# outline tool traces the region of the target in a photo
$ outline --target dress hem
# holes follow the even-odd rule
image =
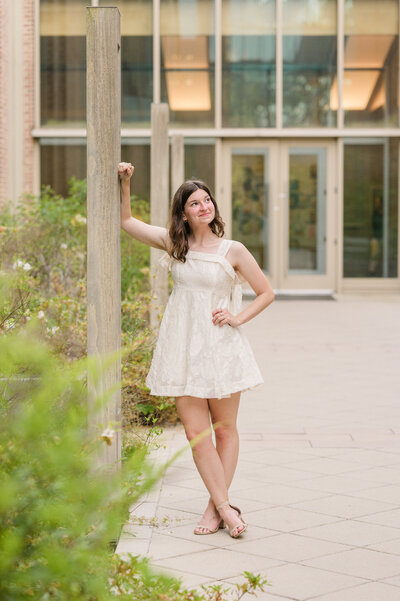
[[[228,398],[233,394],[237,392],[244,392],[248,390],[251,390],[264,383],[264,379],[257,381],[251,385],[243,383],[239,384],[228,392],[225,390],[222,392],[216,393],[215,391],[211,392],[192,386],[179,386],[171,387],[167,386],[158,388],[150,387],[150,394],[154,396],[168,396],[172,397],[183,396],[193,396],[199,398],[215,398],[219,399],[224,398]]]

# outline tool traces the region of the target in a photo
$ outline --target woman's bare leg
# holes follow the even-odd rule
[[[220,424],[215,429],[216,448],[224,468],[225,479],[228,490],[234,476],[237,466],[239,450],[239,437],[237,429],[237,417],[241,392],[233,393],[230,398],[216,399],[209,399],[209,407],[213,424]]]
[[[215,429],[216,449],[224,469],[225,482],[228,490],[233,479],[237,465],[239,449],[239,438],[236,424],[240,398],[240,392],[232,394],[230,398],[216,399],[209,399],[209,407],[213,424],[220,424]],[[211,497],[204,515],[205,518],[217,515],[216,507]]]
[[[210,494],[213,504],[204,514],[202,523],[211,530],[215,529],[220,521],[220,517],[215,507],[227,500],[228,496],[224,468],[219,455],[213,443],[211,432],[198,441],[192,449],[194,461],[199,472]],[[186,396],[186,397],[176,397],[176,404],[179,416],[184,426],[187,438],[190,441],[210,427],[209,404],[207,399]],[[232,518],[227,512],[226,519]],[[228,419],[227,413],[225,418]]]

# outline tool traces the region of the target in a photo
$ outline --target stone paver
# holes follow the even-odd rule
[[[400,594],[400,376],[398,360],[400,348],[400,296],[341,296],[335,301],[277,301],[265,312],[244,326],[264,376],[264,386],[243,394],[239,417],[241,444],[239,464],[230,493],[232,502],[240,506],[249,524],[248,530],[236,541],[225,530],[209,536],[194,536],[193,530],[209,497],[194,467],[190,451],[186,449],[169,469],[163,481],[132,512],[133,522],[125,525],[117,550],[123,555],[129,553],[147,555],[157,569],[177,575],[189,587],[219,583],[228,587],[243,581],[243,570],[262,574],[271,585],[256,597],[261,601],[398,601]],[[186,444],[182,428],[165,430],[166,447],[155,452],[155,461],[163,462]]]

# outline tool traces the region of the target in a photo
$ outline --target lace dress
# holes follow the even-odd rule
[[[219,398],[228,397],[235,392],[250,389],[264,382],[249,343],[240,326],[236,328],[224,323],[221,327],[212,323],[212,311],[218,308],[226,308],[234,315],[240,312],[242,295],[241,282],[232,265],[225,257],[232,242],[223,238],[216,254],[188,250],[185,263],[175,260],[166,253],[161,258],[160,265],[171,270],[174,286],[165,309],[150,369],[146,379],[146,384],[152,395],[175,397],[185,395],[203,398]]]

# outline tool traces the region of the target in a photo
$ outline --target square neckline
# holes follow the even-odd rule
[[[217,256],[221,256],[219,252],[222,246],[227,240],[224,238],[222,238],[220,243],[218,247],[216,252],[212,253],[193,250],[189,248],[188,251],[188,252],[200,254],[205,255]]]

